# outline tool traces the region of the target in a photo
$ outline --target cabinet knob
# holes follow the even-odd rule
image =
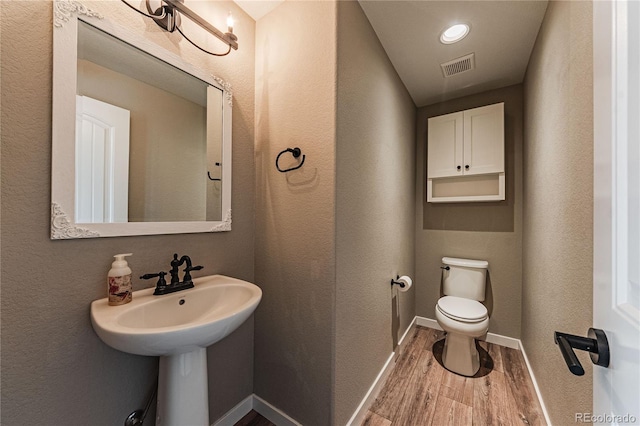
[[[457,167],[457,170],[461,170],[461,166],[459,164]]]
[[[469,165],[465,165],[465,169],[467,170],[471,167]]]

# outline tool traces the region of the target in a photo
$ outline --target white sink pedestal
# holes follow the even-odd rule
[[[220,275],[213,275],[193,279],[194,287],[160,296],[154,296],[154,287],[133,292],[133,301],[122,306],[109,306],[107,297],[91,302],[91,322],[98,336],[108,345],[123,352],[146,356],[159,356],[158,394],[156,426],[209,426],[207,361],[206,348],[228,336],[249,318],[260,302],[262,295],[261,289],[252,283]]]
[[[207,366],[206,348],[198,348],[191,352],[173,355],[161,356],[159,366],[157,411],[156,426],[209,426]]]

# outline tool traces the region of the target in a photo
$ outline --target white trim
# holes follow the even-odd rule
[[[377,396],[387,377],[389,376],[395,365],[395,357],[396,353],[392,352],[366,394],[350,419],[347,423],[347,426],[356,425],[360,425],[364,419],[366,412]]]
[[[429,318],[416,316],[416,325],[426,327],[443,331],[442,327],[440,327],[440,326],[436,320],[430,319]]]
[[[506,347],[518,350],[520,346],[520,340],[510,337],[496,334],[492,333],[487,333],[487,336],[485,340],[489,343],[495,344]]]
[[[233,426],[247,414],[252,410],[253,406],[253,402],[254,394],[248,396],[215,422],[214,422],[212,426]]]
[[[519,350],[520,348],[520,340],[510,337],[492,333],[487,333],[485,340],[486,342]],[[436,320],[431,319],[423,317],[416,316],[416,324],[422,326],[439,330],[443,330],[442,329]]]
[[[530,364],[527,356],[521,341],[518,339],[519,345],[519,349],[521,352],[525,361],[526,366],[533,384],[536,394],[544,415],[546,422],[548,426],[552,426],[550,419],[539,388],[532,368]]]
[[[397,348],[403,345],[405,339],[411,330],[415,327],[416,323],[416,321],[418,317],[416,316],[407,328],[405,332],[398,342]]]
[[[279,426],[302,426],[301,424],[282,411],[272,405],[256,395],[252,393],[212,424],[212,426],[232,426],[240,420],[252,410],[254,410],[271,422]]]
[[[395,366],[396,355],[403,344],[410,331],[415,328],[417,316],[414,318],[398,342],[398,344],[395,351],[391,353],[384,365],[366,394],[348,422],[347,421],[347,426],[356,425],[360,425],[363,421],[366,415],[368,409],[377,397],[383,385]]]
[[[303,425],[292,418],[282,411],[278,409],[261,398],[254,394],[253,397],[253,409],[273,423],[279,426],[301,426]]]

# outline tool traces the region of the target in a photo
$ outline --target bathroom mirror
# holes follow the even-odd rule
[[[232,96],[229,84],[200,70],[139,34],[110,22],[75,1],[57,0],[54,9],[54,60],[53,75],[51,239],[58,239],[227,231],[231,229],[231,130]]]

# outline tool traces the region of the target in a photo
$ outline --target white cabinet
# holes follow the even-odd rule
[[[464,138],[463,140],[464,118],[464,112],[457,112],[449,114],[435,117],[428,119],[428,157],[427,174],[428,178],[435,178],[462,175],[462,165],[464,161],[463,154]]]
[[[428,189],[428,202],[489,201],[504,200],[504,102],[482,107],[430,118],[428,122],[428,156],[427,167]],[[446,188],[445,195],[437,196],[433,190],[434,183]],[[489,193],[477,192],[474,187],[490,188]],[[486,183],[495,179],[496,185]],[[446,195],[447,191],[454,195]]]
[[[486,106],[430,118],[428,122],[428,178],[432,178],[504,172],[504,122],[503,103]]]

